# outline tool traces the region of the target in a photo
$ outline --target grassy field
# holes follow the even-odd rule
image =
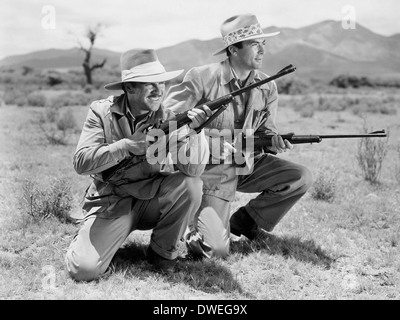
[[[327,140],[315,145],[296,145],[293,151],[280,155],[309,167],[316,178],[324,174],[334,181],[334,195],[330,201],[317,200],[309,191],[283,219],[273,232],[251,242],[244,239],[232,239],[231,254],[226,260],[214,259],[181,263],[176,273],[166,276],[151,272],[144,256],[150,237],[150,232],[133,232],[113,260],[114,271],[109,278],[89,283],[76,283],[67,276],[64,266],[64,254],[79,226],[52,218],[37,222],[33,221],[24,208],[22,187],[28,178],[44,188],[57,178],[64,178],[71,185],[72,203],[71,213],[78,214],[80,202],[91,178],[76,175],[72,167],[72,157],[88,106],[63,107],[72,110],[78,129],[69,135],[66,144],[50,144],[37,122],[45,108],[2,105],[0,112],[0,299],[135,299],[210,300],[313,299],[361,299],[400,300],[400,182],[396,177],[400,160],[398,148],[400,144],[400,108],[398,97],[391,100],[398,112],[376,113],[347,110],[335,111],[313,111],[302,114],[293,106],[299,97],[281,96],[282,106],[277,120],[282,133],[293,132],[300,134],[342,134],[361,133],[364,125],[374,130],[385,129],[389,131],[387,151],[378,183],[372,184],[365,180],[356,160],[359,139]],[[244,204],[253,196],[238,193],[232,209]],[[335,94],[335,100],[348,99],[349,95]],[[371,93],[370,98],[379,99],[381,93]],[[324,101],[331,101],[332,95],[326,95]]]

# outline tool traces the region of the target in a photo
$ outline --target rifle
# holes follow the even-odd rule
[[[228,104],[233,101],[235,96],[242,94],[248,91],[286,75],[295,71],[297,68],[290,64],[275,74],[267,78],[251,84],[214,100],[205,103],[210,109],[211,111],[215,111],[211,117],[201,126],[194,130],[198,133],[207,125],[227,108]],[[129,157],[123,160],[118,164],[102,172],[102,177],[104,182],[109,181],[111,177],[115,175],[115,174],[132,167],[142,162],[146,159],[145,156],[136,156],[138,159],[137,163],[132,161],[134,157]],[[175,130],[191,122],[187,115],[187,111],[182,113],[176,114],[174,121],[176,121]],[[169,120],[160,124],[157,128],[162,130],[167,136],[170,132]],[[203,110],[203,105],[194,107]]]
[[[255,88],[288,74],[294,72],[297,68],[290,64],[278,72],[274,75],[267,78],[251,84],[247,86],[240,89],[234,91],[226,95],[211,101],[204,104],[210,108],[211,112],[217,110],[202,126],[196,129],[197,134],[199,132],[221,113],[226,109],[228,104],[233,101],[235,97]],[[192,121],[187,117],[187,111],[176,115],[177,129],[186,124],[188,124]],[[169,134],[169,122],[165,122],[158,128]],[[203,105],[194,107],[203,110]]]
[[[324,139],[329,139],[352,138],[364,138],[383,137],[387,137],[385,130],[381,130],[363,134],[354,134],[332,135],[297,135],[293,133],[286,134],[280,135],[283,140],[288,140],[291,144],[320,143]],[[254,138],[254,147],[260,147],[267,146],[267,147],[272,145],[272,136],[260,133],[261,134],[256,134],[250,138]],[[247,140],[244,136],[244,141],[248,141]]]

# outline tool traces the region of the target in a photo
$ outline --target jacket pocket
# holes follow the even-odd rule
[[[112,193],[113,187],[112,185],[101,182],[97,180],[94,180],[89,187],[86,193],[83,206],[83,210],[90,214],[97,212],[104,212],[111,204],[110,197]]]
[[[212,191],[219,190],[221,186],[222,175],[223,169],[223,165],[219,164],[213,165],[212,164],[206,166],[206,170],[205,171],[201,177],[203,181],[203,189]]]
[[[256,131],[265,123],[269,115],[269,111],[265,110],[254,110],[253,118],[254,120],[253,125],[253,129]]]

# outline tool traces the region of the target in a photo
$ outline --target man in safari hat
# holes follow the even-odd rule
[[[293,146],[279,135],[275,121],[278,107],[278,94],[275,82],[271,81],[236,97],[220,115],[207,125],[208,132],[213,138],[209,140],[211,159],[202,176],[203,184],[203,196],[201,205],[193,221],[189,222],[189,232],[186,237],[186,243],[189,250],[197,257],[226,256],[229,252],[229,242],[231,233],[237,236],[244,236],[251,240],[255,239],[265,231],[270,232],[295,203],[302,197],[309,188],[312,180],[310,171],[305,167],[272,155],[291,149]],[[214,53],[215,56],[226,52],[227,58],[221,62],[193,68],[187,72],[182,83],[172,86],[167,93],[164,106],[177,113],[192,109],[196,105],[221,97],[250,84],[269,77],[259,70],[262,65],[266,41],[280,33],[264,33],[255,15],[249,14],[232,16],[221,24],[223,47]],[[241,168],[237,161],[232,161],[241,150],[236,150],[233,144],[222,137],[226,135],[226,130],[239,137],[242,132],[263,132],[272,136],[272,146],[268,149],[261,148],[243,152],[247,165]],[[235,198],[235,191],[260,194],[231,214],[229,205]],[[221,137],[216,136],[216,131],[220,133]]]
[[[148,127],[162,121],[174,119],[174,114],[162,106],[165,88],[165,82],[178,76],[183,70],[167,72],[159,60],[154,50],[131,50],[121,54],[121,81],[108,84],[104,87],[109,90],[123,90],[122,94],[93,102],[90,106],[73,159],[73,165],[78,174],[91,176],[93,180],[86,191],[83,207],[84,214],[83,225],[69,247],[66,257],[67,270],[74,279],[87,281],[99,278],[109,273],[112,258],[131,232],[135,230],[152,230],[151,239],[147,251],[147,260],[156,270],[164,272],[172,271],[178,254],[177,246],[185,231],[190,217],[197,211],[201,201],[202,187],[201,174],[209,157],[209,148],[203,132],[191,135],[189,139],[178,139],[175,148],[169,148],[169,154],[176,153],[168,159],[176,159],[176,163],[160,162],[140,161],[148,152],[152,140],[145,137]],[[141,162],[104,181],[104,171],[115,166],[127,157],[132,157],[132,163]],[[191,120],[189,127],[195,129],[203,123],[211,113],[210,109],[203,111],[197,109],[187,115]],[[181,162],[182,157],[176,156],[177,152],[186,154],[190,146],[190,155]],[[186,138],[189,128],[181,127],[179,134]],[[166,170],[171,167],[177,170]]]

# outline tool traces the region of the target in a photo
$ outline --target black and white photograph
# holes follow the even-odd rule
[[[257,317],[274,300],[400,300],[400,18],[400,1],[391,0],[149,0],[115,1],[7,0],[1,2],[0,22],[0,300],[129,300],[147,318]]]

